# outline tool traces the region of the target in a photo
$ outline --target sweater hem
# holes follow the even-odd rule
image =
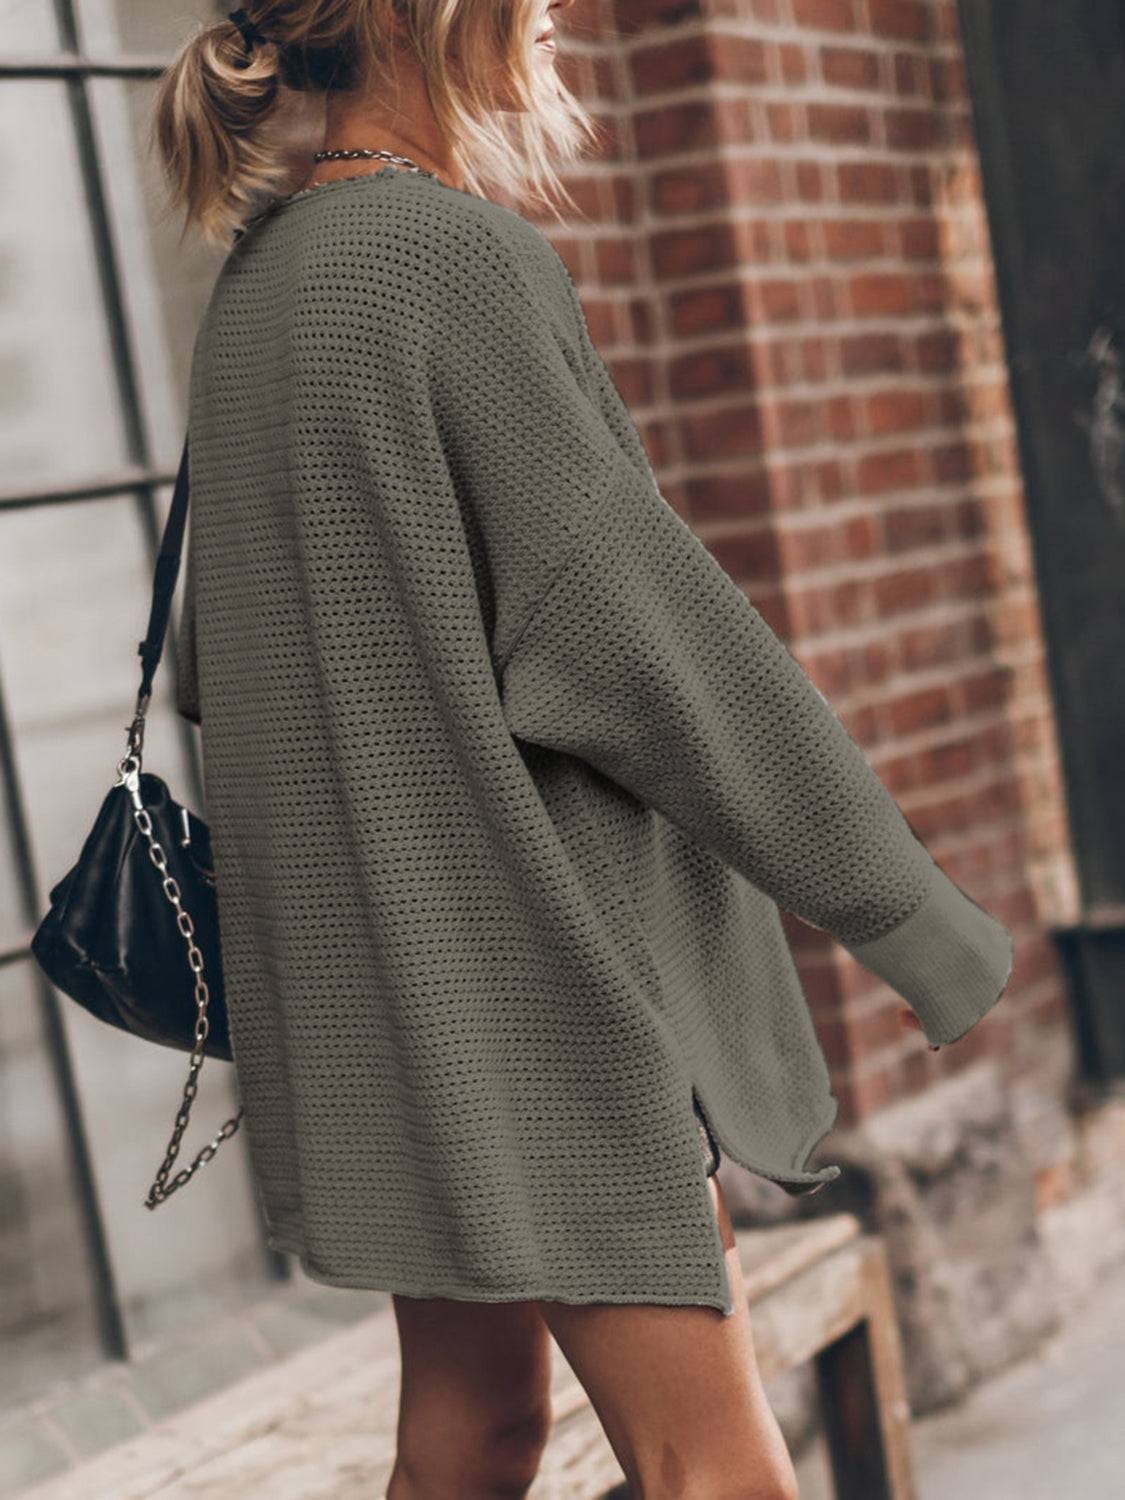
[[[608,1304],[652,1304],[666,1306],[709,1306],[727,1315],[731,1310],[720,1296],[702,1291],[695,1295],[688,1293],[655,1293],[650,1291],[620,1292],[612,1295],[589,1293],[567,1293],[549,1289],[481,1289],[443,1282],[414,1282],[403,1280],[391,1274],[333,1272],[322,1267],[291,1237],[271,1233],[266,1236],[269,1249],[296,1255],[305,1274],[318,1283],[339,1288],[377,1291],[425,1299],[439,1298],[490,1303],[506,1303],[520,1301],[552,1301],[575,1305]]]
[[[819,1119],[794,1152],[792,1168],[788,1169],[771,1169],[734,1147],[717,1127],[705,1103],[695,1091],[710,1130],[719,1145],[721,1152],[746,1170],[776,1183],[794,1196],[808,1195],[836,1180],[843,1173],[839,1164],[830,1164],[818,1169],[809,1169],[804,1165],[834,1127],[838,1115],[839,1101],[835,1095],[830,1095],[830,1105],[827,1115]]]

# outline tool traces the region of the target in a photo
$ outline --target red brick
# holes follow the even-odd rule
[[[617,333],[616,304],[604,298],[583,293],[582,300],[583,310],[592,341],[597,348],[603,355],[615,340]]]
[[[842,545],[845,558],[852,561],[868,559],[880,551],[880,529],[874,517],[867,515],[859,515],[847,520],[842,529]]]
[[[617,284],[636,281],[636,244],[631,240],[613,237],[601,237],[595,243],[595,257],[599,278],[603,284]]]
[[[593,78],[593,94],[597,100],[616,101],[622,92],[622,75],[615,58],[605,52],[591,58]]]
[[[918,759],[922,776],[928,785],[964,778],[975,769],[977,762],[974,742],[970,737],[930,747],[919,752]],[[916,654],[920,665],[937,665],[946,663],[956,658],[959,634],[954,626],[924,628],[904,633],[903,640],[913,638],[918,648]],[[923,646],[922,638],[929,638]]]
[[[888,573],[873,582],[874,602],[881,615],[894,615],[902,610],[914,609],[919,604],[928,604],[938,591],[938,581],[931,567],[904,568],[897,573]],[[895,729],[899,734],[907,731],[898,723]]]
[[[797,109],[790,103],[767,103],[765,110],[768,131],[770,140],[777,143],[790,143],[798,139],[799,135]]]
[[[637,180],[632,172],[628,174],[618,173],[607,178],[610,197],[610,209],[612,214],[619,222],[629,224],[634,223],[637,217],[640,198]]]
[[[697,290],[675,292],[668,297],[668,305],[672,331],[677,336],[690,338],[719,329],[727,329],[745,322],[746,303],[741,283],[735,282],[708,286]]]
[[[898,226],[898,234],[901,250],[904,257],[913,260],[937,260],[940,254],[940,237],[938,224],[931,218],[916,218],[900,222]]]
[[[761,448],[761,415],[754,405],[742,404],[718,411],[688,412],[680,417],[679,428],[686,456],[696,460],[710,460],[756,454]]]
[[[616,359],[609,365],[614,381],[627,405],[632,407],[643,408],[651,405],[653,398],[653,368],[648,358],[633,359]]]
[[[936,34],[941,40],[961,44],[960,23],[956,0],[936,0]]]
[[[919,484],[922,477],[918,454],[912,449],[882,451],[865,455],[857,464],[857,479],[860,492],[867,495],[876,496],[887,492],[911,488]]]
[[[768,219],[755,215],[737,218],[730,227],[734,237],[734,253],[737,264],[761,266],[779,259],[775,242],[775,226]]]
[[[918,691],[890,702],[885,708],[893,731],[896,735],[905,736],[926,728],[947,723],[954,717],[952,700],[947,688],[939,686]]]
[[[943,587],[952,597],[978,597],[993,592],[996,584],[1001,581],[996,575],[994,563],[987,554],[980,553],[948,562],[942,565],[941,574]],[[1030,628],[1035,628],[1035,615],[1029,611],[1027,623]]]
[[[797,25],[825,30],[844,31],[854,30],[856,25],[852,0],[792,0],[793,16]]]
[[[669,390],[674,398],[698,397],[736,391],[752,391],[756,384],[749,350],[744,343],[740,342],[704,350],[696,350],[670,360],[668,367]]]
[[[706,544],[714,557],[733,578],[751,583],[760,579],[773,580],[782,572],[777,534],[771,529],[742,527],[736,530],[707,538]]]
[[[836,167],[839,197],[843,203],[865,202],[889,203],[897,200],[901,195],[896,169],[892,165],[864,159],[852,162],[839,163]]]
[[[900,371],[906,368],[902,337],[893,333],[873,333],[851,336],[841,340],[841,363],[845,375],[850,376]]]
[[[860,144],[868,142],[871,134],[869,113],[865,107],[813,103],[809,105],[807,112],[810,137],[814,140],[823,140],[836,144]]]
[[[825,460],[814,466],[815,487],[817,496],[822,502],[830,502],[841,499],[846,494],[843,466],[837,460]]]
[[[893,554],[929,545],[939,544],[946,539],[948,529],[946,507],[942,504],[916,505],[887,510],[883,516],[883,526],[888,551]]]
[[[628,36],[661,25],[675,25],[687,19],[702,16],[706,8],[702,0],[617,0],[613,16],[613,29]],[[588,4],[582,7],[582,27],[584,35],[597,34],[598,14],[596,7]]]
[[[662,231],[653,235],[650,242],[653,271],[658,279],[675,278],[737,266],[740,260],[736,247],[734,226],[720,222],[690,229]]]
[[[769,81],[768,51],[764,43],[757,38],[733,34],[711,35],[710,46],[713,61],[714,75],[717,79],[744,84],[761,84]]]
[[[727,210],[731,196],[731,181],[727,170],[717,162],[693,163],[689,165],[675,165],[653,172],[648,180],[649,201],[656,215],[697,214]]]
[[[928,0],[868,0],[868,11],[871,28],[875,34],[904,40],[925,41],[930,39],[931,21]]]
[[[715,107],[707,100],[693,100],[677,104],[664,104],[657,108],[635,112],[632,119],[637,154],[642,161],[671,155],[695,148],[712,148],[719,142]]]
[[[832,619],[834,625],[855,626],[864,622],[869,617],[869,586],[865,580],[846,579],[831,587]],[[853,716],[862,715],[864,711],[862,707],[853,711]],[[869,725],[874,726],[874,716],[870,717]]]
[[[691,515],[697,520],[728,518],[734,516],[753,516],[767,513],[771,509],[772,489],[768,474],[762,469],[756,470],[744,469],[733,475],[710,474],[705,470],[685,482]]]
[[[803,202],[820,202],[825,197],[823,173],[820,163],[811,161],[799,161],[796,165],[796,178],[799,196]]]
[[[815,404],[804,401],[778,401],[769,415],[777,436],[778,445],[787,448],[808,446],[819,440],[818,409]]]
[[[651,343],[655,335],[652,304],[648,297],[631,297],[624,305],[623,310],[626,314],[629,332],[634,344],[643,345]]]
[[[787,221],[783,226],[786,261],[800,263],[806,262],[811,259],[812,252],[810,231],[807,223],[803,221]]]
[[[790,280],[774,279],[752,283],[750,289],[755,321],[769,323],[794,320],[801,317],[803,312],[800,283]]]
[[[879,57],[875,52],[863,49],[825,46],[820,49],[821,72],[824,82],[829,85],[855,89],[871,89],[877,87],[879,80]]]
[[[732,162],[728,168],[732,195],[737,203],[773,203],[779,201],[785,196],[780,165],[775,159],[764,157],[742,157]]]
[[[943,103],[964,101],[968,99],[968,84],[964,60],[960,57],[935,57],[930,60],[931,87],[934,99]]]
[[[928,330],[919,336],[915,342],[915,349],[919,367],[925,373],[948,373],[957,368],[959,344],[957,335],[949,330]]]
[[[857,430],[854,398],[847,394],[842,394],[825,401],[821,406],[830,438],[835,441],[846,442],[855,438]]]
[[[634,90],[641,95],[683,88],[719,80],[759,84],[768,81],[767,51],[764,43],[756,38],[736,35],[700,33],[694,36],[681,37],[632,52],[629,62]]]
[[[966,710],[971,713],[1002,706],[1009,699],[1009,668],[999,665],[976,676],[964,679],[959,686]]]
[[[873,393],[864,400],[864,407],[868,429],[875,437],[916,430],[932,424],[930,400],[923,392],[897,389]]]
[[[826,253],[831,259],[841,261],[857,261],[881,256],[885,252],[884,229],[882,221],[871,219],[847,220],[823,220],[822,231]]]
[[[823,381],[828,375],[831,345],[825,338],[819,336],[801,340],[800,348],[800,365],[802,376],[806,381],[815,382]]]
[[[710,82],[715,78],[716,56],[705,33],[662,41],[657,45],[638,49],[626,56],[634,92],[641,96]]]
[[[785,84],[801,84],[806,81],[808,74],[807,58],[803,48],[793,43],[781,43],[778,48],[780,74]]]
[[[896,94],[903,96],[927,95],[931,92],[930,81],[929,58],[916,52],[895,52],[892,62]]]
[[[941,118],[934,110],[910,108],[895,108],[884,111],[884,122],[887,145],[894,150],[931,151],[941,143]]]
[[[849,279],[848,288],[852,311],[857,316],[903,316],[911,314],[918,309],[918,284],[916,278],[899,272],[857,274]]]
[[[840,315],[840,286],[834,278],[826,276],[818,276],[813,279],[811,286],[813,301],[813,315],[821,321],[830,321]]]
[[[912,168],[908,175],[911,201],[920,207],[931,207],[934,200],[931,167],[927,165],[920,165]]]
[[[953,504],[951,513],[953,517],[955,534],[960,538],[967,540],[982,536],[987,528],[987,515],[985,507],[980,497],[971,496]],[[981,621],[982,633],[987,637],[987,626]],[[981,643],[982,648],[990,644],[986,637]]]
[[[811,525],[786,531],[782,537],[782,555],[785,572],[790,575],[806,574],[822,570],[841,560],[844,555],[842,537],[839,528],[833,525]],[[844,692],[851,685],[848,674],[849,652],[842,650],[822,652],[817,663],[821,672],[831,683],[834,691]]]
[[[754,366],[760,386],[774,388],[793,384],[799,377],[798,364],[793,346],[787,340],[771,339],[767,340],[756,340],[753,345]]]

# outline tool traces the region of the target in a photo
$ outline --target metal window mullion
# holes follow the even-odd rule
[[[52,76],[64,82],[81,173],[97,273],[107,323],[113,372],[120,398],[129,462],[147,471],[152,467],[140,406],[136,373],[128,334],[127,315],[98,156],[87,79],[98,70],[85,63],[78,67],[78,27],[71,0],[55,0],[54,11],[61,41],[66,53],[47,74],[25,65],[16,76]],[[108,1358],[128,1359],[128,1340],[71,1052],[56,993],[45,977],[36,967],[36,982],[49,1062],[67,1130],[71,1172],[78,1201],[100,1343]],[[3,694],[0,686],[0,765],[21,899],[29,924],[37,923],[38,882],[31,850],[27,803],[20,780]],[[142,485],[136,491],[151,558],[156,557],[157,537],[152,486]]]

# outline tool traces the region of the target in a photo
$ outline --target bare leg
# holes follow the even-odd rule
[[[402,1371],[395,1464],[386,1493],[388,1500],[523,1500],[534,1478],[550,1428],[550,1335],[534,1302],[493,1303],[456,1299],[418,1299],[395,1295],[393,1299],[399,1335]]]
[[[589,1396],[629,1483],[633,1500],[797,1500],[797,1479],[777,1421],[766,1400],[755,1356],[744,1284],[726,1203],[717,1176],[709,1178],[735,1304],[731,1317],[704,1306],[539,1303],[543,1317]]]
[[[797,1481],[782,1435],[764,1394],[753,1348],[745,1291],[727,1206],[716,1176],[709,1179],[735,1304],[730,1318],[709,1307],[603,1303],[575,1305],[554,1301],[496,1303],[394,1297],[402,1354],[398,1454],[385,1500],[521,1500],[532,1484],[549,1431],[550,1335],[554,1336],[588,1394],[637,1500],[797,1500]]]

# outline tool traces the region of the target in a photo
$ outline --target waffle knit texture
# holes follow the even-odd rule
[[[828,933],[912,1006],[932,1043],[961,1037],[1000,997],[1012,965],[1009,933],[942,872],[798,661],[660,492],[637,430],[590,336],[574,285],[546,236],[515,211],[436,180],[390,167],[284,198],[250,221],[225,259],[197,334],[190,379],[190,514],[177,659],[177,710],[199,725],[235,1066],[251,1160],[272,1246],[295,1254],[314,1280],[419,1296],[733,1305],[692,1103],[693,1088],[724,1156],[800,1194],[840,1173],[809,1159],[836,1119],[837,1103],[777,908]]]

